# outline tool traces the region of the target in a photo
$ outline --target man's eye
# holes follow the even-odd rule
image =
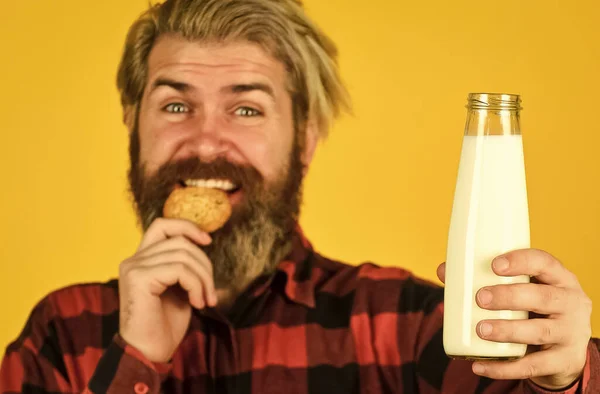
[[[239,107],[235,112],[236,115],[244,117],[253,117],[262,115],[263,114],[259,111],[253,108],[249,107]]]
[[[189,111],[188,107],[184,104],[180,103],[170,103],[172,104],[168,104],[164,109],[165,111],[171,113],[184,113],[189,112]]]

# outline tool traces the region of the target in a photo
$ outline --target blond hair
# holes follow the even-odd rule
[[[118,72],[117,82],[127,125],[133,126],[148,77],[148,60],[150,52],[158,37],[164,34],[175,34],[191,41],[224,42],[240,40],[257,44],[285,65],[288,72],[288,89],[292,97],[294,117],[297,127],[308,121],[315,122],[319,129],[319,137],[325,137],[333,121],[341,112],[350,110],[350,100],[346,89],[340,78],[337,61],[337,47],[305,14],[300,0],[167,0],[163,3],[152,6],[138,18],[130,28]]]

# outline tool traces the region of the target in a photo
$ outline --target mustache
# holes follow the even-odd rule
[[[176,184],[180,184],[190,179],[221,179],[228,180],[235,184],[237,188],[241,188],[247,190],[251,190],[256,187],[263,184],[264,180],[261,174],[253,167],[245,165],[237,165],[223,158],[219,158],[210,162],[204,162],[195,156],[175,162],[167,163],[160,167],[156,174],[151,178],[150,182],[153,189],[171,190]]]

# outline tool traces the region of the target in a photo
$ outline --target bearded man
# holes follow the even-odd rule
[[[550,254],[539,250],[516,250],[490,262],[498,275],[532,275],[538,282],[523,287],[495,287],[479,290],[478,301],[481,308],[536,311],[542,318],[516,322],[480,322],[477,333],[486,340],[531,344],[529,355],[514,361],[472,362],[448,359],[442,348],[443,289],[400,268],[382,268],[369,263],[354,266],[331,260],[314,251],[298,226],[302,182],[318,144],[338,114],[348,108],[348,96],[338,74],[336,46],[305,14],[300,3],[294,0],[168,0],[149,9],[130,28],[118,74],[125,123],[130,131],[130,186],[144,235],[135,253],[120,264],[119,278],[104,284],[79,284],[50,293],[33,311],[21,336],[7,349],[0,374],[0,387],[4,393],[310,393],[499,393],[600,393],[600,342],[590,338],[591,303],[574,276]],[[164,203],[175,189],[200,187],[225,191],[233,211],[223,228],[208,235],[190,221],[162,217]],[[437,271],[444,280],[444,265]]]

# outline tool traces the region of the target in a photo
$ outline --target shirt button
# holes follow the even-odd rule
[[[135,384],[134,389],[135,393],[138,394],[147,394],[149,391],[149,387],[145,383],[139,382]]]

